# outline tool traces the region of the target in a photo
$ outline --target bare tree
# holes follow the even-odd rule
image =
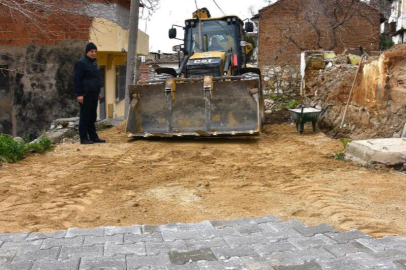
[[[349,23],[356,15],[368,20],[371,24],[375,23],[370,13],[364,8],[366,4],[356,0],[296,0],[295,14],[296,20],[306,22],[313,34],[313,40],[303,39],[303,25],[298,24],[294,25],[290,22],[283,31],[283,36],[285,36],[288,42],[285,46],[292,44],[301,50],[321,49],[328,50],[332,50],[338,46],[339,42],[345,43],[341,39],[341,31],[350,31],[357,35],[357,31],[351,27]]]

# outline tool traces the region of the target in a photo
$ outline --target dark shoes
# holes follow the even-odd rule
[[[106,140],[105,140],[98,138],[94,140],[91,141],[94,143],[106,143]]]
[[[94,144],[94,142],[90,140],[85,140],[80,142],[82,143],[80,144]]]

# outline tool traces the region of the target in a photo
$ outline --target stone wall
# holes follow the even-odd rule
[[[15,136],[23,137],[30,134],[33,139],[40,135],[44,130],[48,129],[53,119],[59,118],[77,116],[79,107],[75,99],[73,85],[73,68],[76,61],[83,56],[83,51],[86,41],[65,41],[56,46],[47,46],[31,45],[18,47],[6,46],[0,46],[0,50],[2,53],[0,57],[0,65],[6,65],[11,70],[9,73],[9,92],[4,91],[0,91],[0,100],[9,100],[10,106],[6,109],[1,111],[0,120],[1,118],[0,133],[10,133]]]
[[[298,96],[300,92],[300,80],[301,82],[300,73],[300,67],[291,65],[279,65],[271,66],[265,65],[261,67],[261,68],[264,93],[266,97],[270,97],[274,95],[278,95],[283,96],[289,98],[293,98]]]

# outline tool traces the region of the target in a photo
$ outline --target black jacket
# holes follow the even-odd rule
[[[101,80],[98,66],[97,61],[85,56],[78,61],[75,65],[74,74],[74,82],[75,94],[78,96],[88,95],[92,95],[96,96],[100,94],[101,86]]]

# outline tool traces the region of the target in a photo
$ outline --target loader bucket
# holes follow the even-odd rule
[[[260,93],[258,80],[236,80],[220,78],[205,77],[204,79],[197,80],[177,78],[172,78],[158,84],[154,84],[130,86],[131,96],[131,106],[128,117],[126,130],[129,136],[144,137],[201,136],[207,137],[220,136],[259,135],[261,127],[260,102],[263,102]]]

